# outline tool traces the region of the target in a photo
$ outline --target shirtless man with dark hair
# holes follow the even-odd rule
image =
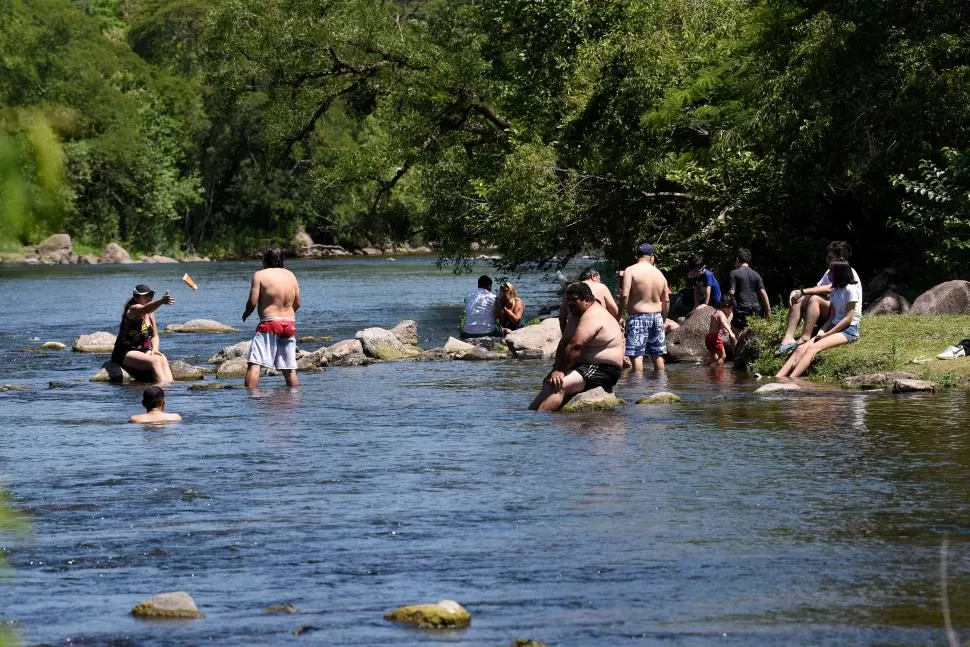
[[[283,254],[279,248],[268,248],[263,256],[263,268],[253,274],[250,292],[242,318],[244,322],[257,307],[260,322],[256,329],[248,359],[248,367],[244,382],[246,387],[255,388],[259,384],[261,367],[274,367],[282,372],[287,385],[292,387],[300,385],[296,370],[296,341],[295,312],[300,306],[300,292],[298,282],[294,274],[283,266]]]
[[[146,413],[132,415],[129,419],[130,423],[153,424],[181,421],[182,419],[180,415],[176,413],[169,413],[165,412],[165,394],[162,388],[155,386],[149,386],[143,393],[142,403],[146,410]]]
[[[650,355],[656,371],[665,369],[663,355],[666,351],[665,336],[665,325],[669,307],[669,289],[666,279],[661,271],[654,266],[655,258],[655,249],[650,243],[643,243],[637,247],[638,262],[624,269],[621,296],[619,306],[621,316],[625,309],[629,314],[626,329],[626,342],[625,355],[631,359],[633,371],[643,371],[644,356]]]
[[[570,313],[569,320],[556,353],[553,369],[545,379],[541,390],[529,408],[541,412],[558,411],[570,398],[578,393],[599,387],[611,392],[619,377],[623,361],[623,334],[614,316],[595,300],[591,288],[584,282],[569,284],[566,290],[566,303]]]

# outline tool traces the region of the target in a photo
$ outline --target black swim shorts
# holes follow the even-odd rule
[[[611,364],[581,364],[574,367],[574,370],[584,378],[585,384],[584,392],[601,386],[606,392],[612,392],[613,388],[618,381],[621,371],[621,367]]]

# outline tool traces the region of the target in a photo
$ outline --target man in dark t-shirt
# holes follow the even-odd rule
[[[736,268],[730,273],[728,294],[733,295],[735,302],[732,328],[736,333],[747,328],[747,317],[752,314],[762,315],[766,317],[770,316],[770,306],[767,294],[760,274],[750,268],[751,254],[749,250],[740,247],[736,256]]]

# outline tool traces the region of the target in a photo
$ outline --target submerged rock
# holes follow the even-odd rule
[[[638,400],[636,404],[641,405],[664,404],[681,402],[683,400],[677,395],[670,392],[659,392],[644,398]]]
[[[294,636],[298,636],[315,631],[319,631],[319,628],[315,626],[307,624],[303,624],[294,629],[292,633]]]
[[[564,412],[613,411],[625,403],[614,394],[606,391],[601,386],[596,388],[579,393],[567,402],[562,408],[563,413]]]
[[[220,364],[228,360],[236,358],[247,358],[249,354],[251,346],[251,340],[246,340],[231,346],[224,347],[207,361],[211,364]]]
[[[204,617],[189,594],[183,591],[162,593],[140,603],[131,610],[131,614],[138,617],[155,618],[177,618],[192,619]]]
[[[264,609],[264,613],[275,614],[291,614],[297,612],[297,608],[294,605],[286,603],[288,604],[274,605],[269,606]]]
[[[411,605],[400,607],[384,615],[385,620],[427,628],[457,628],[466,627],[471,624],[471,614],[457,602],[450,600],[442,600],[434,604],[425,604]]]
[[[235,383],[211,382],[210,383],[189,385],[188,390],[195,391],[222,390],[225,389],[241,389],[245,387],[241,384]]]
[[[508,647],[547,647],[549,646],[542,642],[529,639],[518,639],[511,643]]]
[[[72,349],[77,352],[100,353],[111,353],[114,347],[116,336],[113,332],[98,331],[90,334],[80,335],[74,342]]]
[[[501,360],[508,359],[509,356],[501,352],[489,351],[482,347],[473,347],[473,349],[456,355],[454,359],[466,361],[478,361]]]
[[[42,344],[40,348],[51,350],[63,350],[67,348],[66,344],[59,342],[49,341]]]
[[[170,324],[165,327],[165,332],[176,333],[217,333],[238,332],[238,329],[232,327],[214,320],[204,319],[195,319],[182,324]]]
[[[30,388],[24,385],[6,384],[2,384],[4,385],[0,385],[0,392],[15,391],[26,390]]]

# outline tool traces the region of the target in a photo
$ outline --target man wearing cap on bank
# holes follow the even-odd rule
[[[619,305],[619,318],[625,311],[629,313],[626,327],[626,341],[625,356],[631,358],[633,371],[643,371],[643,356],[650,356],[655,369],[659,371],[665,369],[663,355],[666,351],[664,326],[669,308],[669,289],[666,279],[661,271],[654,266],[655,258],[655,250],[652,244],[644,243],[637,247],[637,262],[624,270]]]
[[[167,358],[160,352],[159,333],[154,312],[163,305],[175,304],[174,298],[166,291],[161,298],[156,300],[154,290],[146,284],[140,284],[134,287],[132,296],[125,305],[119,331],[112,353],[111,362],[123,368],[136,380],[161,384],[172,382],[173,378]]]

